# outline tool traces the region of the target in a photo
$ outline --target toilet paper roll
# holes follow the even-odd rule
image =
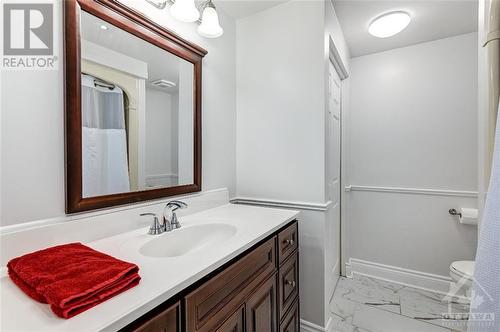
[[[478,209],[470,208],[461,208],[460,210],[461,216],[459,219],[460,224],[474,225],[478,225]]]

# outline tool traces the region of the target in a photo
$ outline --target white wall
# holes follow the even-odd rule
[[[237,27],[237,178],[238,196],[309,202],[324,202],[324,133],[321,129],[324,123],[324,84],[322,80],[324,67],[323,56],[323,3],[319,1],[292,1],[237,21]]]
[[[323,26],[324,4],[318,1],[291,1],[237,21],[237,196],[241,197],[298,202],[324,203],[324,91]],[[324,287],[324,212],[314,211],[302,215],[299,225],[301,270],[301,317],[323,327],[325,322]]]
[[[65,188],[64,173],[64,147],[63,64],[59,63],[59,71],[2,71],[1,129],[1,206],[0,225],[2,226],[64,215]],[[169,17],[168,11],[160,11],[143,1],[127,0],[131,5],[151,16],[155,20],[208,50],[208,54],[203,61],[203,161],[203,190],[228,186],[232,197],[235,191],[235,21],[221,14],[221,20],[225,30],[223,37],[213,40],[206,39],[196,34],[196,25],[180,23]],[[57,31],[56,41],[60,46],[58,57],[62,62],[63,57],[62,30],[62,0],[57,7],[56,23]]]
[[[478,192],[477,177],[477,35],[472,33],[351,59],[351,75],[350,122],[347,130],[350,142],[349,179],[351,185],[366,186],[416,188]],[[347,247],[346,257],[360,259],[444,276],[448,276],[450,263],[455,260],[473,259],[476,245],[476,227],[457,224],[457,219],[448,215],[448,208],[477,207],[477,198],[353,191],[348,194]]]
[[[329,55],[329,39],[331,38],[348,72],[350,67],[350,52],[341,27],[332,2],[336,0],[325,0],[325,33],[324,37],[325,46],[324,44],[325,56],[328,57]]]
[[[328,320],[329,289],[333,289],[330,273],[336,260],[325,249],[331,240],[328,236],[334,228],[331,207],[326,198],[325,167],[326,128],[325,113],[327,109],[329,39],[333,38],[348,67],[348,51],[331,3],[327,1],[291,1],[237,21],[237,197],[246,201],[255,200],[264,205],[279,201],[281,206],[302,210],[299,225],[300,240],[301,318],[306,324],[311,323],[324,329]]]

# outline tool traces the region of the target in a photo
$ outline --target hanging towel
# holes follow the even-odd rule
[[[80,243],[71,243],[40,250],[11,260],[7,265],[10,278],[23,292],[38,302],[50,304],[53,312],[61,318],[70,318],[120,293],[137,285],[140,280],[137,265],[119,260],[88,247]]]
[[[471,312],[468,332],[496,332],[500,331],[500,115],[497,122],[492,168],[489,187],[483,216],[481,224],[480,234],[476,258],[471,307]]]

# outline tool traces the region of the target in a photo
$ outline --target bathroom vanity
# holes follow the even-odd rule
[[[52,313],[48,305],[34,301],[13,284],[3,268],[1,278],[1,330],[46,331],[186,331],[298,331],[299,318],[299,246],[298,211],[233,204],[229,204],[226,189],[181,199],[190,205],[179,218],[181,228],[159,235],[148,235],[148,221],[138,215],[143,212],[159,213],[165,205],[160,203],[83,218],[79,220],[32,228],[0,235],[1,257],[3,265],[10,259],[26,253],[59,244],[81,241],[87,246],[115,257],[138,265],[141,278],[139,285],[70,319],[60,319]],[[19,243],[27,244],[20,248]]]
[[[253,247],[176,296],[127,326],[121,331],[187,331],[191,332],[202,331],[290,331],[299,331],[298,266],[298,231],[297,222],[293,221]]]

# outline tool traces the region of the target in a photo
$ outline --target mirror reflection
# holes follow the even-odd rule
[[[193,92],[194,68],[193,64],[108,23],[86,12],[81,13],[81,38],[82,162],[83,197],[90,197],[190,184],[194,183],[194,115]]]

